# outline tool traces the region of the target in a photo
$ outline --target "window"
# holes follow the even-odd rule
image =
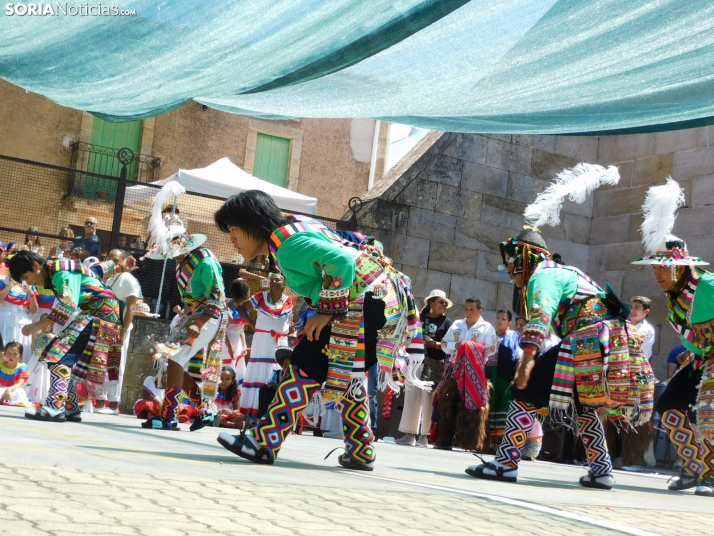
[[[254,164],[252,174],[256,177],[282,187],[287,187],[288,172],[290,161],[290,149],[291,141],[290,139],[258,133],[256,143]]]

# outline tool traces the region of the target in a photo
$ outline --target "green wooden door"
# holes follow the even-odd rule
[[[143,120],[121,123],[113,123],[104,121],[95,117],[93,120],[91,142],[93,149],[89,154],[87,169],[89,171],[118,177],[123,166],[115,156],[116,150],[126,147],[132,150],[135,154],[135,159],[127,168],[127,180],[135,179],[138,163],[138,156],[140,149]],[[94,177],[88,177],[85,185],[84,194],[86,198],[106,197],[103,193],[108,194],[108,199],[113,200],[116,195],[116,182]]]
[[[286,187],[288,174],[290,154],[290,139],[282,138],[258,133],[253,171],[254,176],[282,187]]]

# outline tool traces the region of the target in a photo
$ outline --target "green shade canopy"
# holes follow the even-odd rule
[[[300,0],[176,1],[137,0],[120,6],[137,11],[135,16],[0,16],[0,77],[70,108],[88,110],[107,120],[126,121],[164,113],[192,99],[220,110],[269,119],[284,117],[371,117],[433,129],[468,132],[560,134],[565,133],[642,132],[690,127],[714,123],[714,3],[706,0],[436,0]]]

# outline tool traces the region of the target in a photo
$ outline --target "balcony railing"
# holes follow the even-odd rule
[[[148,155],[136,153],[128,148],[117,149],[88,144],[81,142],[75,142],[72,147],[71,167],[75,170],[118,177],[125,174],[127,180],[142,182],[153,182],[159,179],[159,173],[162,163],[161,159]],[[83,174],[73,174],[69,182],[69,194],[89,199],[96,199],[113,201],[116,196],[116,186],[115,181]]]

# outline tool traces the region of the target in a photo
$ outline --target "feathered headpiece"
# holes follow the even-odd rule
[[[538,195],[534,203],[526,207],[524,214],[525,221],[533,227],[538,228],[543,225],[555,226],[560,223],[560,212],[563,203],[566,198],[576,203],[580,204],[584,202],[589,194],[602,185],[616,185],[620,178],[618,168],[614,166],[605,167],[585,163],[581,163],[572,168],[566,169],[558,174],[554,182],[545,190]]]
[[[685,204],[685,198],[683,190],[676,181],[669,177],[664,185],[649,187],[642,209],[644,220],[640,228],[647,256],[639,259],[631,264],[668,266],[679,265],[695,266],[709,264],[696,257],[688,256],[686,242],[671,234],[675,222],[677,209]]]
[[[177,181],[171,181],[163,186],[155,198],[152,207],[152,213],[149,224],[149,230],[151,234],[151,248],[146,256],[153,259],[172,258],[179,255],[184,255],[203,244],[207,239],[206,235],[200,234],[189,235],[183,223],[175,213],[163,215],[163,208],[168,204],[175,206],[177,202],[177,197],[187,190]]]
[[[527,206],[524,212],[524,218],[528,225],[517,235],[500,244],[501,254],[505,265],[507,254],[514,263],[514,274],[523,274],[523,287],[519,290],[514,288],[514,309],[524,314],[526,288],[531,275],[539,263],[551,255],[538,227],[544,225],[554,226],[560,224],[560,211],[566,198],[578,204],[583,203],[589,194],[603,184],[616,185],[619,181],[619,172],[615,166],[607,167],[583,163],[559,173],[551,185],[538,195],[533,203]]]

